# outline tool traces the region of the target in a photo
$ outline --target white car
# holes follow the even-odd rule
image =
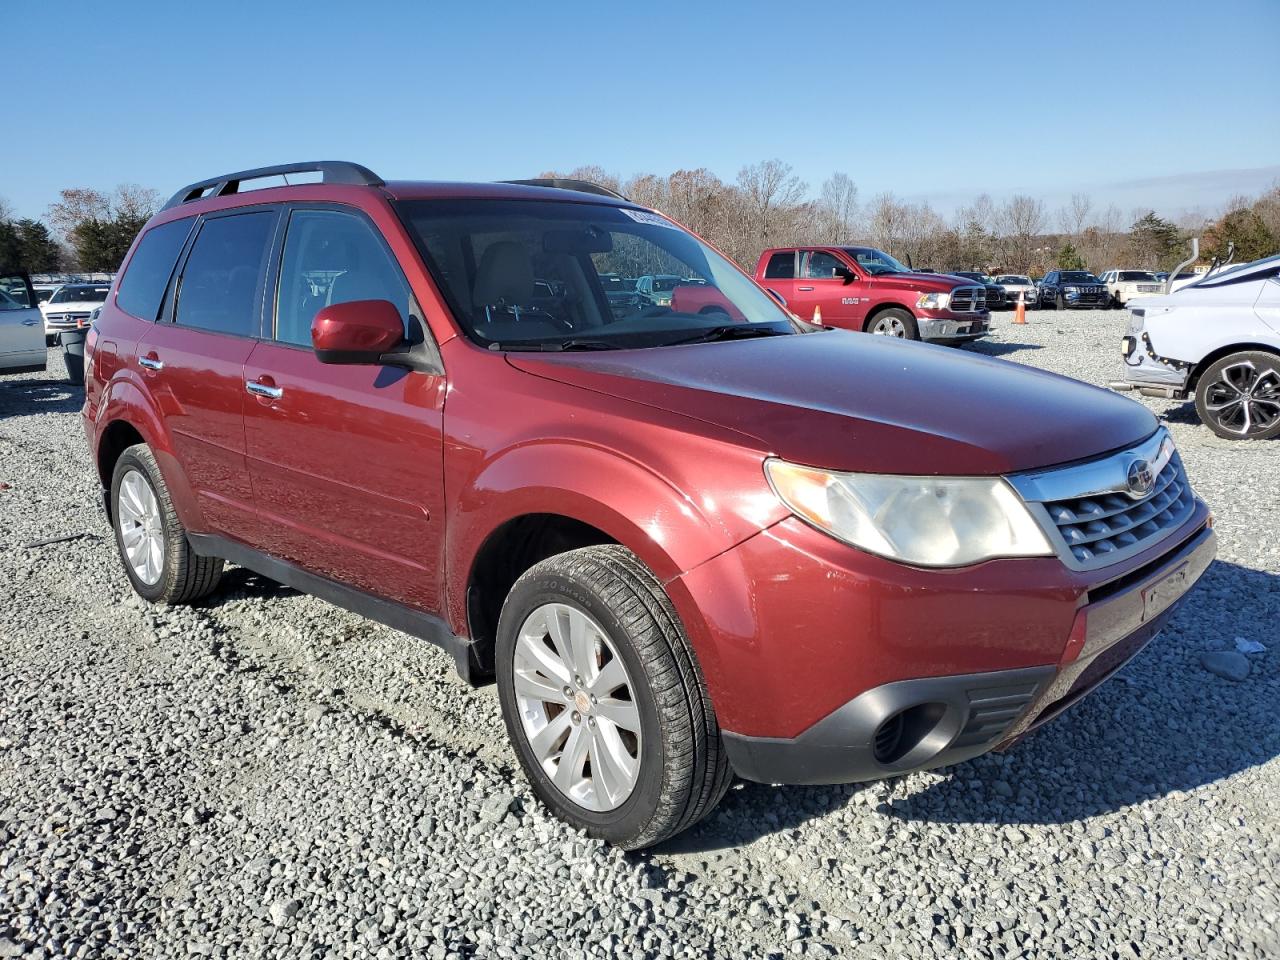
[[[995,283],[1004,289],[1006,302],[1011,305],[1015,305],[1021,295],[1027,309],[1033,308],[1038,303],[1038,290],[1034,282],[1027,275],[999,275],[994,278]]]
[[[1132,306],[1123,343],[1124,379],[1109,385],[1114,389],[1176,399],[1193,396],[1199,417],[1217,436],[1233,439],[1263,439],[1280,436],[1280,259],[1279,255],[1206,274],[1195,282],[1167,295],[1144,297]]]
[[[60,286],[42,306],[46,338],[51,341],[54,336],[62,331],[88,326],[93,310],[105,302],[109,289],[109,283],[68,283]]]
[[[47,351],[36,296],[26,275],[16,273],[0,274],[0,374],[45,370]]]
[[[1113,305],[1123,306],[1133,299],[1144,296],[1161,295],[1164,291],[1164,285],[1153,272],[1141,270],[1127,270],[1113,268],[1101,274],[1099,278],[1106,286],[1111,298]]]

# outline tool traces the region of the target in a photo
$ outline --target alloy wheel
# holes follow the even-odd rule
[[[900,318],[893,316],[886,316],[878,319],[871,332],[876,335],[906,338],[907,334],[905,325]]]
[[[117,509],[121,539],[128,562],[135,576],[149,587],[156,584],[161,577],[164,555],[164,530],[158,500],[149,480],[138,470],[128,470],[120,481]]]
[[[641,722],[632,682],[624,662],[604,629],[580,609],[563,603],[548,603],[534,609],[523,622],[514,645],[513,687],[523,733],[538,764],[558,790],[575,803],[593,812],[610,811],[622,805],[632,793],[638,780],[641,752]]]
[[[1260,369],[1251,361],[1246,360],[1223,368],[1217,380],[1208,387],[1205,400],[1205,408],[1223,430],[1241,436],[1264,433],[1280,423],[1280,373],[1275,368],[1265,367]]]

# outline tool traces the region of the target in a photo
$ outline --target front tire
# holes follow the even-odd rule
[[[1280,436],[1280,357],[1261,351],[1244,351],[1221,358],[1210,366],[1198,380],[1194,404],[1200,418],[1217,436],[1227,439],[1267,439]]]
[[[629,850],[651,846],[691,826],[715,807],[730,783],[730,772],[704,679],[671,602],[656,579],[631,551],[615,544],[573,550],[538,563],[518,579],[504,603],[497,635],[497,684],[506,727],[520,763],[535,793],[559,818],[592,836]]]
[[[135,591],[150,602],[171,604],[188,603],[207,595],[216,588],[223,570],[223,560],[198,556],[190,547],[185,528],[179,519],[153,453],[146,444],[136,444],[126,449],[117,461],[113,473],[110,494],[116,543],[124,569]]]
[[[914,317],[904,309],[896,308],[890,308],[879,313],[869,320],[866,327],[866,332],[876,335],[893,337],[902,339],[919,340],[918,326]]]

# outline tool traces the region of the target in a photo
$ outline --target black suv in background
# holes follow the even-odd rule
[[[989,310],[1003,309],[1007,304],[1005,292],[1002,286],[989,276],[977,271],[954,271],[951,275],[960,277],[974,281],[983,285],[986,292],[986,304]]]
[[[1039,285],[1039,306],[1062,310],[1068,307],[1092,307],[1102,309],[1110,307],[1110,298],[1106,286],[1090,272],[1078,270],[1055,270],[1047,274]]]

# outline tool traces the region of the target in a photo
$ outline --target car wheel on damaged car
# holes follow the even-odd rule
[[[565,180],[493,184],[386,183],[358,164],[331,162],[237,172],[185,186],[141,232],[89,336],[84,422],[130,584],[149,601],[179,603],[211,592],[227,560],[444,647],[467,682],[496,682],[511,744],[537,796],[563,821],[627,849],[653,845],[699,821],[721,798],[731,774],[774,783],[848,783],[955,764],[1019,736],[1079,699],[1152,639],[1214,555],[1214,535],[1168,435],[1139,403],[1025,366],[797,322],[759,284],[674,222],[593,184]],[[942,343],[984,336],[988,317],[982,285],[913,272],[872,248],[791,248],[778,262],[815,280],[788,289],[853,301],[876,295]],[[656,295],[642,312],[608,299],[612,278],[639,275]],[[258,177],[319,172],[319,184],[239,192]]]

